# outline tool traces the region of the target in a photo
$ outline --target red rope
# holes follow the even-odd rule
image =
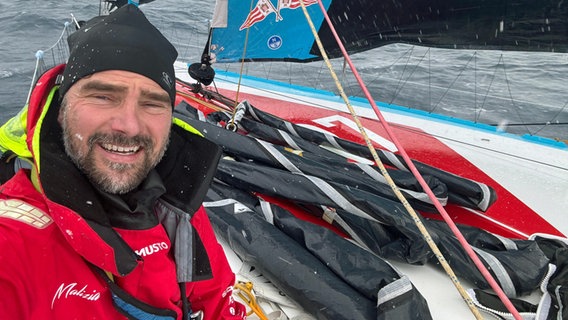
[[[496,293],[505,306],[517,320],[522,320],[522,318],[502,289],[483,264],[443,207],[416,168],[383,116],[359,74],[353,64],[351,59],[339,37],[333,25],[321,0],[317,0],[326,21],[329,26],[344,57],[348,63],[359,85],[363,91],[371,106],[379,120],[385,129],[389,137],[398,149],[405,162],[424,190],[432,201],[439,212],[468,255],[473,261],[476,266],[491,287]]]

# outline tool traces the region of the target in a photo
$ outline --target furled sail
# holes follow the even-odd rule
[[[205,114],[183,101],[175,107],[174,115],[223,148],[223,156],[204,204],[216,232],[244,263],[251,265],[286,296],[294,300],[307,312],[319,319],[432,319],[426,300],[406,275],[398,273],[388,261],[396,261],[414,265],[439,264],[409,215],[403,214],[404,208],[378,189],[378,181],[368,183],[347,158],[329,152],[320,145],[317,134],[292,134],[285,132],[277,119],[261,114],[259,109],[249,106],[239,123],[240,131],[234,132],[223,128],[230,118],[222,111]],[[568,303],[565,287],[568,264],[568,244],[565,239],[543,234],[533,236],[530,240],[511,239],[495,235],[474,227],[459,225],[461,232],[496,277],[509,297],[522,297],[538,289],[545,293],[538,305],[519,299],[513,299],[516,307],[523,315],[539,319],[560,319],[566,312],[556,306]],[[423,219],[424,224],[444,256],[451,257],[448,261],[458,277],[479,288],[469,293],[484,310],[505,318],[512,318],[500,301],[487,291],[489,286],[447,225],[435,219]],[[448,186],[447,191],[436,187],[439,196],[461,190]],[[405,177],[398,175],[407,190],[413,189]],[[443,184],[444,177],[437,174],[442,180],[429,179],[434,185]],[[419,199],[411,199],[414,206]]]
[[[510,1],[462,0],[458,1],[440,0],[419,1],[405,0],[390,1],[378,0],[357,0],[351,1],[321,0],[348,51],[358,52],[392,43],[404,43],[442,48],[467,49],[488,49],[526,51],[568,52],[568,5],[560,0],[534,1],[530,0]],[[211,51],[219,62],[266,60],[309,61],[321,58],[299,0],[258,0],[244,1],[218,0],[212,25]],[[330,57],[338,57],[340,52],[316,0],[302,0]]]

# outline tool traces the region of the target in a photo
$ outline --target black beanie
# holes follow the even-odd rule
[[[63,78],[60,87],[60,97],[63,97],[72,85],[83,77],[97,72],[109,70],[121,70],[134,72],[151,79],[161,86],[169,95],[173,106],[175,99],[175,76],[173,64],[177,57],[178,53],[171,43],[149,22],[145,16],[135,5],[129,4],[118,9],[107,16],[94,18],[90,20],[77,31],[68,37],[70,56],[63,74]]]

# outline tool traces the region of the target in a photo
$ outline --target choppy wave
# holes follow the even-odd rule
[[[2,70],[0,70],[0,79],[4,78],[8,78],[12,76],[13,76],[14,73],[10,71]]]

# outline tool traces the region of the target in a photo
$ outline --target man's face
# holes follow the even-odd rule
[[[63,100],[59,120],[63,129],[63,136],[66,152],[77,166],[87,175],[93,184],[102,190],[114,194],[121,194],[131,191],[141,183],[149,172],[161,159],[167,147],[172,120],[172,109],[168,94],[155,82],[141,75],[126,71],[111,70],[95,73],[76,82],[67,92]]]

